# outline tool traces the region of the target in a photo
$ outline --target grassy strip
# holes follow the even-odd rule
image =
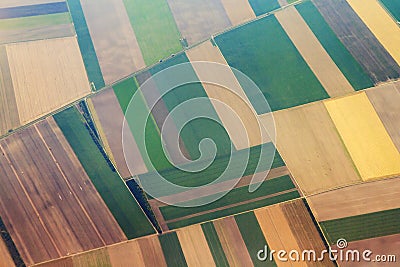
[[[249,2],[253,10],[257,17],[258,16],[267,13],[276,9],[280,8],[280,6],[277,0],[249,0]]]
[[[400,214],[400,209],[389,210],[366,214],[344,218],[321,222],[322,229],[326,236],[330,244],[335,244],[339,238],[345,238],[348,242],[383,236],[400,233],[400,226],[399,222]]]
[[[67,24],[71,23],[71,18],[68,12],[64,13],[59,13],[55,14],[43,15],[31,17],[24,17],[20,18],[4,19],[0,20],[0,30],[12,30],[25,29],[43,27],[55,25]]]
[[[187,219],[182,220],[170,223],[167,224],[170,229],[174,229],[194,224],[212,220],[226,216],[228,216],[239,213],[247,211],[256,209],[262,207],[279,203],[300,197],[299,193],[297,191],[291,192],[273,197],[257,201],[227,209],[205,214]]]
[[[262,262],[257,257],[257,252],[261,249],[266,245],[267,245],[267,241],[265,240],[264,235],[258,223],[258,221],[253,211],[235,216],[235,219],[247,248],[254,265],[255,266],[277,266],[275,262],[269,260]]]
[[[391,14],[398,20],[396,21],[400,21],[400,1],[392,0],[380,0]]]
[[[150,65],[157,62],[157,61],[181,50],[180,35],[166,0],[154,0],[150,1],[146,0],[123,0],[132,26],[139,44],[146,65]]]
[[[150,112],[142,93],[138,89],[137,83],[132,77],[119,83],[113,87],[118,100],[123,111],[125,113],[132,98],[135,93],[140,94],[142,101],[138,101],[134,110],[136,114],[130,114],[126,117],[131,131],[137,142],[138,147],[149,170],[162,170],[168,168],[173,168],[164,154],[161,142],[161,138],[156,124],[151,113],[146,123],[146,130],[136,126],[138,122],[147,118],[147,116]],[[149,156],[150,162],[145,156],[145,154]],[[145,139],[145,144],[139,141]],[[134,109],[130,109],[130,113],[132,113]]]
[[[171,182],[182,186],[193,187],[207,184],[217,179],[225,171],[231,157],[229,154],[221,157],[216,158],[208,168],[202,171],[191,173],[182,171],[176,168],[163,171],[159,173],[166,179]],[[269,143],[234,152],[233,158],[234,157],[248,163],[245,169],[243,175],[237,176],[243,172],[243,169],[236,169],[236,165],[230,170],[233,176],[229,179],[241,178],[240,177],[254,174],[257,166],[260,160],[260,155],[261,151],[270,157],[274,156],[271,168],[275,168],[284,166],[284,162],[272,143]],[[142,181],[145,179],[150,186],[150,181],[156,177],[154,173],[148,173],[139,176]],[[164,190],[162,195],[166,196],[175,193]],[[258,171],[264,171],[268,168],[263,168]],[[154,183],[154,187],[158,184]],[[246,156],[248,153],[248,159]],[[197,169],[195,165],[194,169]]]
[[[327,52],[351,84],[355,90],[359,90],[371,87],[373,86],[373,82],[358,62],[354,58],[338,38],[311,1],[308,1],[296,6],[297,9],[306,22],[318,39]]]
[[[207,241],[208,245],[213,256],[214,261],[217,267],[218,266],[224,266],[228,267],[229,263],[226,257],[220,241],[218,235],[212,222],[208,222],[206,223],[201,225],[202,229]]]
[[[230,66],[239,70],[245,74],[256,83],[264,95],[270,106],[272,111],[284,109],[327,98],[329,97],[324,89],[303,58],[299,53],[275,17],[271,15],[225,33],[216,37],[215,40]],[[264,101],[260,100],[259,96],[250,90],[243,81],[239,81],[254,107],[259,114],[269,112]]]
[[[90,82],[93,82],[97,89],[104,88],[105,84],[100,67],[96,53],[94,47],[87,25],[83,11],[79,0],[67,0],[72,18],[75,28],[77,35],[78,42],[83,59],[87,74]]]
[[[185,208],[173,206],[165,206],[160,208],[166,221],[179,218],[185,216],[218,208],[226,206],[231,204],[238,203],[256,198],[265,196],[287,190],[292,189],[295,187],[290,177],[288,176],[282,176],[284,177],[277,178],[263,182],[259,188],[254,192],[250,193],[247,186],[238,188],[232,190],[227,194],[223,197],[209,204],[197,207],[189,208]],[[185,202],[185,204],[189,205],[191,204],[195,205],[199,199]],[[214,195],[209,196],[201,198],[203,199],[213,199]]]
[[[187,266],[187,264],[181,247],[176,233],[175,232],[171,232],[171,233],[164,234],[159,236],[159,240],[166,260],[167,266]]]
[[[91,180],[108,207],[114,216],[127,237],[130,239],[154,233],[155,232],[150,223],[122,180],[119,175],[111,170],[102,154],[96,145],[84,123],[84,120],[80,113],[73,107],[53,116],[74,151]]]

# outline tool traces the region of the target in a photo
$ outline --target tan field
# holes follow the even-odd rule
[[[15,266],[15,265],[7,248],[5,244],[1,238],[0,239],[0,267],[11,267]]]
[[[24,261],[28,265],[119,242],[127,239],[109,210],[94,187],[86,173],[53,119],[49,117],[48,121],[43,121],[5,139],[0,142],[0,176],[4,185],[1,189],[0,200],[0,214]],[[12,210],[6,209],[12,205]],[[22,221],[21,218],[29,218]]]
[[[168,3],[174,17],[177,25],[182,35],[182,37],[187,39],[189,46],[209,37],[212,35],[232,25],[220,0],[193,0],[189,1],[185,0],[167,0]]]
[[[308,105],[291,109],[275,112],[273,114],[275,121],[277,136],[277,141],[276,146],[279,152],[300,188],[307,195],[312,194],[345,185],[355,183],[361,181],[352,162],[336,131],[327,111],[322,103],[319,102]],[[261,116],[262,122],[265,116]]]
[[[87,0],[81,0],[82,8],[84,12],[86,20],[93,42],[99,62],[102,73],[106,84],[110,84],[137,71],[145,67],[145,63],[134,32],[122,0],[99,0],[95,1]]]
[[[250,256],[234,217],[228,217],[213,222],[220,241],[226,257],[228,261],[230,266],[252,266],[253,264]]]
[[[219,68],[211,64],[201,65],[193,63],[193,67],[200,80],[207,81],[218,81],[222,84],[228,87],[228,89],[214,84],[203,82],[203,86],[209,98],[219,101],[228,106],[230,108],[224,108],[223,105],[212,101],[214,107],[217,113],[235,146],[238,149],[242,149],[268,142],[270,140],[265,130],[259,122],[255,111],[236,78],[230,68],[222,68],[223,71]],[[200,61],[214,62],[228,66],[218,47],[212,45],[210,41],[208,41],[187,51],[186,53],[191,62]]]
[[[290,6],[276,13],[275,16],[298,50],[318,79],[326,91],[332,97],[343,95],[354,91],[351,85],[323,47],[294,6]]]
[[[400,208],[400,195],[397,193],[400,192],[400,178],[394,178],[385,180],[369,182],[343,188],[312,196],[310,196],[307,200],[318,222],[319,221],[325,221],[353,216],[386,210]]]
[[[221,0],[221,1],[230,20],[232,25],[238,25],[242,23],[250,20],[256,17],[248,1],[246,0]]]
[[[375,259],[375,255],[397,255],[396,260],[398,261],[399,250],[400,246],[400,234],[396,234],[394,235],[384,236],[380,237],[351,242],[348,245],[344,251],[353,250],[357,250],[361,252],[368,250],[372,251],[373,253],[369,259]],[[369,262],[367,263],[362,261],[358,262],[354,262],[338,261],[339,266],[348,267],[361,267],[365,266],[372,267],[391,267],[396,266],[396,262]],[[335,244],[332,249],[338,249]],[[362,258],[362,253],[359,257]]]
[[[393,176],[400,174],[400,154],[394,145],[382,122],[375,111],[365,92],[358,94],[333,100],[323,101],[339,133],[353,160],[361,176],[364,181],[379,178]]]
[[[400,152],[400,104],[400,81],[395,82],[397,83],[392,83],[381,85],[375,88],[366,91],[367,96],[374,107],[377,113],[396,147]]]
[[[124,115],[112,87],[92,97],[90,100],[93,104],[94,110],[91,110],[92,113],[97,115],[98,120],[96,123],[96,127],[101,131],[103,136],[101,136],[103,143],[108,144],[109,148],[107,148],[110,157],[114,159],[118,170],[122,177],[126,178],[147,172],[147,169],[131,132],[129,130],[123,133],[128,135],[124,137],[130,140],[130,148],[134,150],[130,151],[135,154],[135,159],[133,168],[135,172],[131,174],[126,163],[122,143],[122,132],[124,119]]]
[[[67,38],[43,40],[39,41],[10,44],[6,46],[12,80],[21,124],[25,124],[59,108],[59,107],[78,99],[90,93],[90,88],[77,41],[75,37],[69,37]]]
[[[275,205],[260,209],[254,211],[263,233],[270,248],[277,251],[282,250],[289,252],[292,250],[296,250],[300,252],[304,250],[313,250],[317,252],[317,255],[326,248],[308,211],[302,200],[297,200],[293,201]],[[304,262],[296,262],[288,261],[286,262],[275,259],[278,266],[290,266],[293,264],[296,266],[309,266]],[[334,266],[327,258],[320,266]]]
[[[288,4],[287,0],[278,0],[278,4],[279,3],[281,7],[286,6]]]
[[[0,46],[0,135],[7,133],[7,131],[16,127],[20,125],[17,106],[15,98],[9,65],[5,46]]]
[[[194,225],[188,227],[182,228],[177,230],[177,235],[188,266],[215,266],[214,260],[207,242],[200,225]]]
[[[400,28],[396,23],[384,9],[378,0],[346,0],[361,19],[381,43],[397,63],[400,65]]]
[[[89,252],[72,257],[73,266],[76,267],[87,267],[94,266],[111,267],[111,263],[106,249],[102,248],[104,249],[101,249]]]
[[[60,2],[60,0],[2,0],[0,4],[0,8],[12,7],[21,6],[31,5],[49,3]]]

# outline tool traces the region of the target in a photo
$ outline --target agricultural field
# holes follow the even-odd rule
[[[259,16],[277,9],[281,6],[280,5],[281,0],[248,0],[256,16]]]
[[[0,44],[26,41],[73,36],[75,33],[71,20],[67,5],[65,1],[37,1],[33,2],[25,1],[14,2],[6,1],[0,4]]]
[[[232,30],[216,37],[215,41],[220,49],[228,64],[242,72],[252,79],[258,86],[269,103],[272,111],[279,110],[323,99],[330,97],[329,96],[287,35],[275,16],[271,15],[266,17]],[[258,114],[262,114],[269,111],[265,109],[264,103],[243,88]]]
[[[15,266],[15,264],[10,254],[6,245],[2,239],[0,239],[0,257],[1,261],[0,266],[5,267],[9,266],[10,267]]]
[[[87,174],[54,120],[51,117],[3,140],[0,144],[1,156],[0,160],[3,186],[0,196],[1,206],[0,214],[26,264],[31,264],[53,259],[70,254],[123,241],[126,237],[91,182]],[[21,217],[30,218],[22,221]],[[12,206],[12,210],[5,208]],[[20,197],[11,197],[16,195]]]
[[[124,5],[123,0],[111,0],[113,1],[104,0],[98,1],[82,0],[81,4],[96,53],[104,80],[106,84],[110,84],[133,73],[146,66],[136,37],[130,23],[129,18]]]
[[[397,21],[400,21],[400,3],[396,1],[388,0],[380,0],[380,1],[384,6],[391,14]]]
[[[12,44],[8,44],[1,48],[1,65],[3,79],[1,89],[1,102],[6,104],[2,108],[5,119],[0,130],[0,134],[3,134],[15,127],[31,122],[50,112],[57,110],[61,106],[74,101],[90,93],[90,88],[79,51],[78,45],[74,37],[68,37],[66,38],[45,40]]]
[[[191,45],[208,38],[212,35],[231,26],[232,25],[223,5],[220,0],[194,0],[190,1],[180,0],[167,0],[173,14],[178,27],[181,33],[182,37],[186,39],[188,44]]]
[[[373,86],[373,82],[361,65],[357,62],[349,51],[338,38],[315,6],[312,1],[307,1],[295,6],[297,10],[319,41],[323,47],[355,90],[365,89]]]
[[[344,45],[364,69],[375,83],[383,82],[392,79],[396,79],[400,77],[400,68],[398,64],[395,60],[378,40],[368,27],[364,23],[350,5],[346,1],[328,0],[313,0],[313,2],[326,21]]]
[[[131,25],[142,53],[145,64],[148,66],[157,62],[162,59],[182,50],[182,46],[180,40],[181,37],[173,17],[170,9],[166,0],[156,0],[152,1],[142,0],[123,0]]]
[[[373,106],[364,92],[351,96],[325,101],[324,104],[327,109],[330,116],[361,177],[363,181],[374,179],[395,176],[400,174],[400,153],[395,146]]]
[[[307,195],[325,191],[334,188],[345,185],[362,182],[345,147],[342,142],[326,109],[322,103],[318,102],[304,106],[291,109],[274,112],[274,117],[276,129],[277,139],[276,147],[295,178],[302,192]],[[263,115],[260,120],[263,121]]]
[[[122,229],[127,237],[130,239],[154,233],[155,231],[152,226],[135,199],[128,189],[119,175],[114,170],[105,154],[90,129],[90,128],[76,108],[72,107],[64,111],[55,115],[54,118],[92,182]]]
[[[255,14],[247,0],[220,0],[223,5],[227,15],[232,25],[237,25],[255,18]]]
[[[276,13],[275,16],[310,68],[316,76],[328,94],[332,97],[343,95],[354,91],[351,85],[334,62],[313,33],[294,6],[290,6],[281,11]]]

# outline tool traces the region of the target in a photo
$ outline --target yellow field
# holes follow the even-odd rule
[[[392,176],[400,173],[400,155],[386,130],[365,93],[364,92],[355,95],[333,100],[328,100],[324,102],[329,113],[363,180]]]
[[[232,24],[233,25],[237,25],[249,20],[250,20],[256,17],[248,1],[246,0],[221,0],[221,1],[230,20]]]
[[[379,0],[347,0],[347,1],[353,9],[386,49],[396,62],[400,65],[400,28],[395,22],[388,14],[379,3]]]
[[[214,260],[207,242],[200,225],[195,225],[187,227],[177,230],[177,235],[181,245],[183,253],[184,253],[188,266],[215,266]]]
[[[6,46],[13,86],[21,124],[26,124],[36,119],[84,96],[90,94],[90,88],[85,69],[76,38],[77,37],[69,37],[65,38],[52,39],[12,44]]]

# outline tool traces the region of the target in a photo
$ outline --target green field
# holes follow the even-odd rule
[[[0,20],[0,30],[9,30],[28,29],[33,28],[50,26],[63,24],[67,24],[71,23],[71,18],[69,13],[57,13],[55,14],[41,15],[28,17],[24,17],[8,19],[4,19]]]
[[[97,89],[104,88],[105,84],[100,67],[96,53],[94,47],[86,22],[82,8],[79,0],[67,0],[74,25],[77,35],[78,42],[88,77],[90,82],[94,83]]]
[[[146,235],[155,233],[155,231],[124,183],[117,173],[112,171],[106,160],[96,144],[93,140],[87,128],[83,118],[76,108],[73,107],[55,115],[54,118],[80,161],[83,167],[101,196],[112,213],[127,237],[130,239]]]
[[[299,53],[275,17],[271,15],[215,37],[216,42],[223,54],[229,65],[239,70],[245,74],[257,84],[268,102],[272,111],[284,109],[327,98],[329,97],[325,90]],[[260,98],[242,84],[243,87],[249,99],[259,114],[269,112],[264,101],[260,101]]]
[[[173,17],[166,0],[154,0],[150,1],[146,0],[123,0],[133,29],[135,33],[138,42],[145,61],[146,65],[151,65],[168,56],[183,49],[180,42],[180,34],[178,30]]]
[[[168,227],[171,229],[175,229],[197,223],[204,222],[231,215],[251,210],[266,206],[275,204],[294,199],[300,197],[299,192],[295,191],[269,198],[234,207],[221,210],[214,212],[201,215],[187,219],[181,220],[176,222],[168,223]]]
[[[386,8],[392,15],[398,21],[400,21],[400,1],[396,0],[380,0],[384,5]]]
[[[257,252],[261,249],[263,249],[266,244],[267,246],[267,241],[265,240],[264,235],[258,223],[258,221],[253,211],[235,216],[235,219],[238,226],[251,258],[254,266],[277,266],[274,261],[262,261],[258,260],[257,256]]]
[[[308,1],[296,6],[297,9],[320,42],[332,59],[336,64],[356,91],[374,86],[373,82],[364,70],[341,42],[319,12],[312,2]]]
[[[228,165],[230,159],[230,155],[226,155],[221,157],[216,158],[210,166],[203,171],[190,173],[175,168],[159,172],[161,175],[170,182],[183,186],[192,187],[208,184],[218,178],[224,171]],[[268,155],[274,155],[274,159],[271,168],[275,168],[284,166],[284,162],[278,152],[275,151],[275,146],[271,143],[253,147],[249,149],[245,149],[234,152],[233,157],[241,160],[247,163],[247,167],[244,171],[243,175],[230,177],[230,179],[240,178],[240,177],[254,174],[260,159],[260,152],[264,153]],[[157,184],[152,185],[150,181],[156,177],[154,172],[150,172],[139,176],[141,181],[147,181],[148,186],[157,186]],[[160,189],[160,196],[167,196],[177,192],[168,192],[170,191]],[[241,173],[241,169],[232,168],[233,174]],[[258,171],[264,171],[268,168],[262,168]],[[196,166],[196,164],[192,163],[190,165]],[[246,157],[247,153],[249,154],[249,158]]]
[[[348,242],[389,235],[400,233],[400,225],[399,221],[400,215],[400,209],[392,209],[394,210],[389,210],[378,212],[361,215],[338,219],[322,222],[320,223],[323,231],[330,244],[335,244],[339,238],[345,238]]]
[[[176,233],[175,232],[171,232],[171,233],[164,234],[159,236],[159,240],[166,260],[167,266],[183,266],[181,267],[187,266],[187,264],[178,238]]]
[[[280,6],[277,0],[249,0],[249,2],[253,10],[256,15],[257,16],[270,12],[276,9],[280,8]]]
[[[137,101],[135,107],[130,110],[126,117],[128,123],[131,131],[137,143],[139,149],[142,155],[148,170],[160,170],[172,168],[168,160],[165,156],[163,152],[159,131],[152,115],[151,114],[146,124],[146,130],[135,126],[139,124],[144,125],[144,123],[139,123],[143,120],[146,120],[149,110],[145,100],[141,92],[139,92],[141,101]],[[123,111],[125,113],[134,94],[137,92],[138,88],[136,81],[132,78],[128,78],[114,86],[113,87],[118,100]],[[150,161],[143,155],[149,155]],[[143,143],[143,138],[145,138],[146,146]]]
[[[209,138],[213,140],[217,147],[217,155],[224,155],[230,153],[231,146],[231,142],[229,137],[223,126],[220,124],[220,121],[203,87],[200,83],[192,83],[177,87],[167,93],[162,98],[167,108],[170,112],[177,106],[189,100],[198,99],[206,99],[205,103],[195,108],[188,106],[177,115],[172,116],[174,121],[177,122],[178,118],[188,122],[182,130],[181,133],[181,137],[192,160],[199,158],[200,152],[198,147],[201,140],[205,138]],[[190,62],[185,53],[182,53],[150,69],[150,73],[153,75],[175,65]],[[194,81],[198,80],[196,73],[190,65],[188,67],[182,75]],[[199,114],[211,116],[213,118],[217,118],[217,122],[206,118],[199,118],[192,120],[193,116]],[[162,88],[161,80],[155,79],[158,88]]]
[[[213,256],[214,261],[217,266],[224,266],[228,267],[230,265],[229,264],[224,252],[220,241],[218,235],[212,222],[208,222],[201,225],[202,229],[207,241],[208,245]]]

